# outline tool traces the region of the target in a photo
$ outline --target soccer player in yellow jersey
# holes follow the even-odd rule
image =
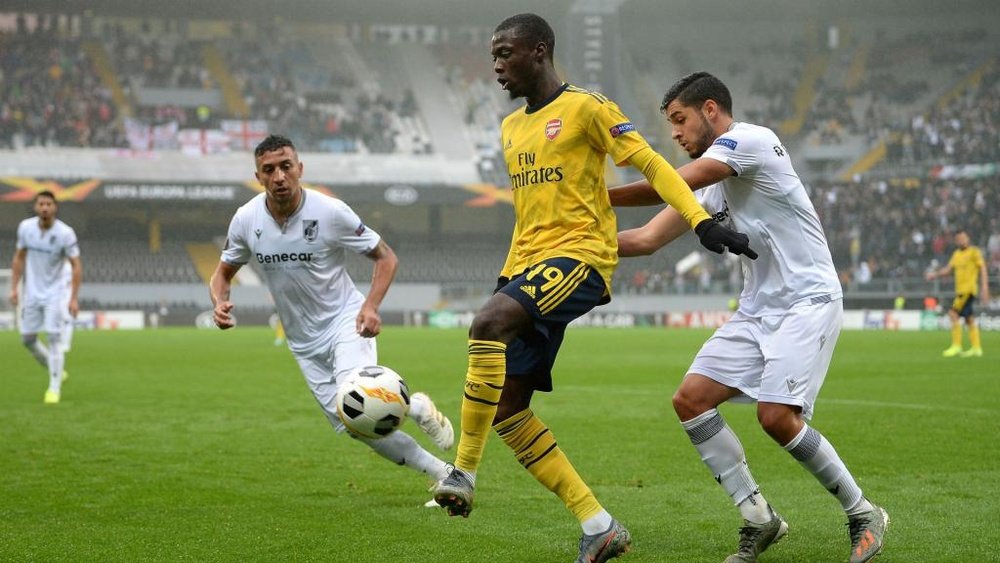
[[[955,234],[955,243],[957,247],[947,265],[937,270],[929,272],[926,277],[931,280],[954,272],[956,295],[949,313],[952,327],[952,345],[942,353],[944,357],[978,357],[983,356],[979,328],[976,322],[973,304],[977,297],[988,303],[990,298],[989,293],[988,274],[985,261],[979,248],[970,245],[970,237],[964,230]],[[966,351],[962,352],[962,331],[961,320],[964,316],[968,328],[971,347]]]
[[[533,392],[552,390],[551,371],[567,324],[596,306],[608,302],[612,274],[617,263],[617,225],[602,174],[607,154],[619,165],[630,164],[640,170],[657,192],[695,229],[703,245],[716,252],[729,251],[754,257],[747,236],[720,225],[706,213],[676,171],[648,145],[614,103],[601,95],[562,83],[553,66],[554,33],[546,21],[535,14],[520,14],[502,21],[493,34],[491,51],[499,84],[514,98],[525,97],[527,105],[508,116],[502,123],[501,140],[513,192],[516,220],[511,245],[496,291],[475,317],[470,328],[469,359],[462,410],[461,433],[455,465],[449,475],[435,486],[434,499],[453,515],[467,516],[471,512],[476,474],[491,425],[520,463],[542,484],[561,498],[583,527],[578,560],[590,563],[616,558],[630,546],[630,534],[599,503],[558,446],[551,432],[529,407]]]

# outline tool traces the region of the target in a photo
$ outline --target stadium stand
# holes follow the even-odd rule
[[[289,34],[272,34],[269,22],[214,22],[217,36],[173,20],[104,18],[92,38],[80,31],[58,30],[43,18],[37,29],[18,28],[0,32],[0,148],[24,156],[41,147],[117,148],[126,146],[130,123],[148,129],[149,149],[177,152],[178,141],[155,145],[155,127],[175,123],[166,133],[175,136],[180,128],[220,128],[226,120],[237,124],[229,148],[241,152],[267,131],[280,131],[294,138],[302,151],[334,153],[350,165],[329,167],[372,182],[413,182],[427,170],[392,158],[405,154],[425,164],[464,146],[470,176],[503,188],[508,182],[499,142],[499,121],[520,104],[495,87],[481,33],[439,41],[373,25],[369,32],[302,24]],[[790,30],[779,20],[748,33],[737,21],[721,24],[715,32],[728,41],[698,42],[695,29],[672,29],[667,38],[649,22],[629,22],[627,98],[643,101],[636,120],[647,124],[643,131],[677,166],[687,161],[673,145],[657,107],[663,89],[678,76],[706,68],[724,77],[736,100],[736,117],[768,125],[782,135],[823,219],[834,257],[846,285],[869,279],[909,280],[947,258],[953,231],[966,228],[989,255],[991,272],[1000,267],[1000,230],[995,168],[1000,161],[997,33],[970,19],[944,31],[907,23],[891,28],[873,21],[843,27],[838,49],[830,49],[816,24]],[[200,284],[221,226],[168,233],[156,252],[150,252],[148,225],[142,221],[103,232],[94,221],[78,227],[85,250],[88,283]],[[405,236],[390,238],[402,261],[398,282],[475,284],[490,289],[507,250],[509,234],[498,220],[485,234],[469,227],[442,234],[409,224]],[[615,282],[617,293],[685,293],[738,291],[738,265],[703,253],[689,237],[649,258],[622,261]],[[622,210],[618,219],[622,229],[639,225],[656,210]],[[123,166],[119,171],[145,167],[164,179],[176,160],[153,158],[145,166]],[[370,278],[370,264],[362,257],[351,263],[350,271],[360,282]],[[3,239],[0,260],[8,265],[14,241]],[[734,42],[746,56],[733,58]],[[947,168],[975,164],[975,171]]]
[[[124,137],[117,121],[118,113],[109,91],[104,88],[78,38],[63,37],[54,30],[40,28],[31,32],[25,30],[0,33],[0,140],[0,148],[15,149],[46,146],[109,147],[124,145]]]

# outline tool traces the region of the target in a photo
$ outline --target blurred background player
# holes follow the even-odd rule
[[[342,201],[314,191],[305,191],[300,184],[303,166],[290,139],[271,134],[255,148],[256,177],[266,190],[239,208],[231,221],[223,254],[209,283],[215,323],[222,330],[235,326],[230,299],[231,281],[240,268],[252,259],[258,263],[286,331],[287,342],[317,402],[338,433],[346,430],[336,411],[335,398],[339,381],[357,368],[377,364],[376,337],[382,329],[378,309],[394,277],[398,262],[393,250]],[[440,480],[447,472],[447,464],[425,450],[410,435],[398,430],[379,440],[353,436],[393,463],[406,466]],[[444,451],[451,447],[455,436],[450,422],[424,393],[413,393],[408,416]],[[344,266],[347,250],[363,254],[374,262],[373,280],[367,298],[358,291]]]
[[[979,329],[973,307],[977,297],[987,304],[990,300],[988,271],[982,253],[978,247],[970,245],[970,238],[967,232],[960,231],[955,234],[954,240],[957,247],[946,266],[927,273],[926,278],[932,280],[954,272],[955,297],[948,313],[951,323],[952,344],[941,354],[945,357],[979,357],[983,355]],[[962,327],[961,318],[965,318],[970,340],[970,350],[962,351]]]
[[[818,216],[778,137],[769,128],[733,121],[730,91],[718,78],[704,71],[684,76],[667,91],[660,108],[672,125],[672,138],[695,160],[677,169],[692,190],[704,189],[701,202],[721,220],[761,241],[758,261],[743,260],[744,286],[736,313],[702,347],[673,398],[674,409],[703,461],[736,504],[745,520],[736,553],[726,558],[727,563],[750,562],[787,532],[787,523],[767,504],[748,468],[743,447],[716,407],[729,399],[749,398],[757,401],[757,417],[763,429],[837,498],[848,516],[852,563],[870,561],[880,550],[889,515],[868,501],[830,442],[809,424],[815,401],[824,380],[840,332],[843,314],[842,291]],[[648,255],[686,232],[688,226],[676,210],[667,207],[641,228],[624,231],[618,236],[621,256]],[[644,181],[610,190],[614,205],[660,204],[658,194]]]
[[[285,333],[283,325],[279,317],[275,323],[274,329],[275,333],[274,346],[282,346],[285,342]]]
[[[529,408],[534,391],[552,391],[551,371],[568,323],[610,299],[611,278],[617,262],[616,219],[609,203],[603,175],[607,154],[619,165],[630,164],[642,172],[661,196],[684,214],[686,228],[695,228],[703,244],[714,251],[750,252],[747,237],[721,226],[708,215],[670,165],[651,148],[616,104],[602,95],[567,84],[560,79],[553,65],[554,34],[547,21],[535,14],[517,14],[496,26],[490,47],[498,82],[512,99],[524,97],[527,105],[505,117],[501,127],[501,139],[513,193],[516,221],[510,248],[497,290],[475,316],[469,332],[468,365],[462,409],[461,434],[454,469],[435,489],[435,499],[453,515],[467,516],[472,508],[476,474],[491,425],[527,471],[562,500],[582,527],[578,562],[605,561],[626,552],[630,544],[630,533],[603,508],[557,444],[550,430]]]
[[[35,195],[33,207],[35,216],[24,220],[18,225],[16,249],[12,264],[11,304],[21,307],[20,329],[22,342],[32,355],[49,372],[49,385],[44,397],[45,404],[56,404],[60,401],[65,355],[62,343],[62,335],[67,314],[74,319],[79,311],[77,299],[82,273],[82,267],[76,234],[72,228],[56,217],[58,209],[54,194],[48,190]],[[71,273],[69,287],[67,293],[63,272],[68,261]],[[18,294],[18,284],[24,279],[24,296]],[[42,343],[37,336],[43,331],[48,342]]]

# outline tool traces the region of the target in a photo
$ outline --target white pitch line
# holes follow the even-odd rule
[[[941,411],[993,415],[1000,414],[1000,410],[996,409],[973,408],[962,406],[918,404],[903,403],[863,400],[841,399],[823,399],[822,397],[817,400],[817,406],[821,408],[823,404],[837,404],[870,407],[876,407],[906,409],[932,411]]]

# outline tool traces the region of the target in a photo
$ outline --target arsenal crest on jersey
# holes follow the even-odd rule
[[[548,140],[552,141],[558,136],[562,129],[562,120],[558,118],[552,119],[547,122],[545,128],[545,135]]]
[[[318,235],[318,220],[303,220],[303,235],[304,239],[308,242],[313,242],[317,239]]]

